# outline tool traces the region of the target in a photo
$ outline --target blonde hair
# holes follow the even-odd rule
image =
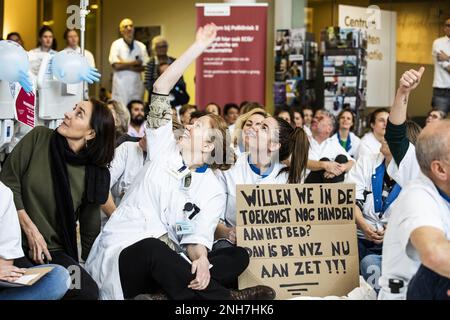
[[[151,47],[154,52],[155,49],[157,44],[162,42],[166,42],[164,43],[168,44],[167,40],[163,37],[164,36],[159,35],[157,36],[156,36],[152,39],[151,43]]]
[[[107,106],[109,105],[113,106],[113,110],[114,110],[119,121],[119,126],[115,128],[118,131],[122,134],[123,134],[127,133],[129,124],[130,122],[130,116],[129,112],[119,101],[113,100],[108,100],[106,104]]]
[[[254,108],[238,117],[238,118],[235,123],[235,128],[233,132],[232,141],[233,146],[237,146],[241,141],[242,135],[242,131],[246,121],[253,115],[255,114],[259,114],[266,118],[270,116],[271,115],[264,110],[265,109],[259,108]]]

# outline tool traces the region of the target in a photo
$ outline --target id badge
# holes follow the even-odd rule
[[[190,171],[187,167],[183,166],[185,167],[180,168],[177,170],[176,170],[169,168],[167,169],[168,173],[169,173],[176,178],[176,179],[181,180],[188,175],[189,175]]]
[[[187,221],[180,221],[176,222],[176,234],[179,235],[189,235],[194,233],[194,227],[191,221]]]

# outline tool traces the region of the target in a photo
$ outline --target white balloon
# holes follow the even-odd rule
[[[29,66],[28,56],[25,50],[20,45],[15,42],[7,40],[2,40],[0,43],[0,80],[5,80],[9,82],[18,82],[23,78],[23,74],[28,72]]]
[[[82,82],[85,75],[89,74],[90,68],[86,58],[80,54],[74,51],[70,50],[64,50],[57,53],[53,56],[52,63],[53,75],[60,81],[64,83],[70,84],[74,84]]]

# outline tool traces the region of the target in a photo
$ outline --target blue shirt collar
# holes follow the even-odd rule
[[[203,173],[207,171],[205,170],[207,170],[209,166],[206,164],[204,164],[204,165],[195,169],[195,172],[198,173]]]
[[[449,204],[450,202],[450,197],[447,195],[441,190],[437,187],[436,187],[438,191],[442,198],[444,198],[444,200],[446,200]]]
[[[250,161],[250,154],[249,154],[247,159],[250,167],[253,172],[258,175],[264,178],[270,175],[273,170],[274,166],[274,164],[270,164],[272,165],[263,173],[261,173],[261,170],[255,165]]]

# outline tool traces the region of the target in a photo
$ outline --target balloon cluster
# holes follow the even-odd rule
[[[52,62],[52,66],[53,74],[57,80],[69,84],[75,84],[80,82],[85,81],[91,84],[100,80],[101,74],[94,68],[90,67],[86,58],[77,52],[70,50],[64,50],[57,53],[53,57]]]
[[[7,40],[2,40],[0,43],[0,80],[4,80],[10,82],[19,82],[19,83],[27,93],[32,92],[32,82],[28,76],[28,72],[29,66],[28,56],[24,49],[20,45],[15,42]]]

